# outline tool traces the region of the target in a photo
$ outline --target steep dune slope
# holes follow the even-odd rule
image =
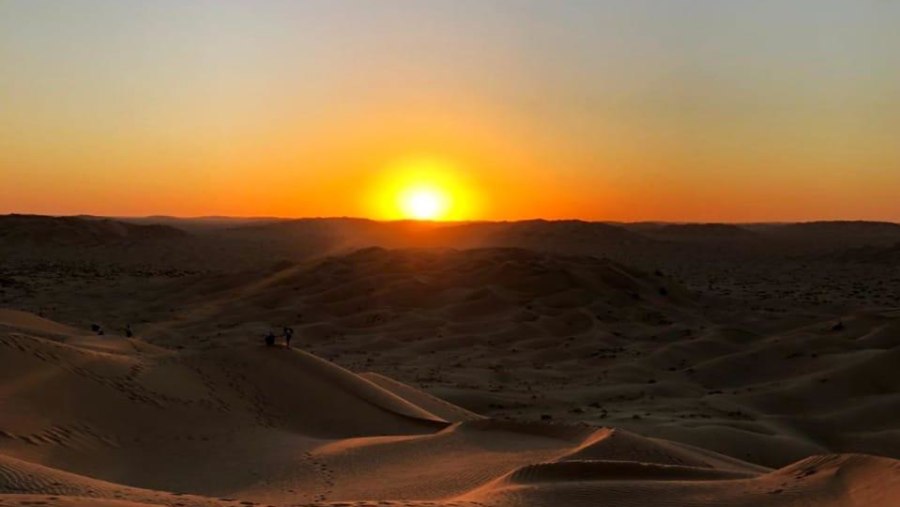
[[[55,332],[66,328],[48,326],[36,318],[30,319],[42,325],[30,328],[20,317],[0,332],[0,399],[5,410],[0,411],[0,448],[9,455],[109,480],[147,487],[174,486],[209,492],[225,487],[245,487],[259,481],[260,469],[314,468],[309,459],[303,460],[303,453],[319,439],[371,435],[427,433],[445,427],[448,423],[403,398],[341,368],[300,351],[258,347],[204,353],[163,351],[136,340],[110,336],[97,337],[61,336]],[[248,469],[239,462],[256,463]]]

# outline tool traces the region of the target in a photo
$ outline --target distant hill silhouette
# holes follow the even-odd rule
[[[819,221],[813,222],[782,224],[763,224],[754,226],[757,231],[764,234],[771,239],[786,243],[793,243],[809,249],[829,249],[860,246],[875,245],[888,246],[900,241],[900,224],[886,222],[864,221]]]
[[[0,215],[0,247],[24,243],[44,247],[75,246],[116,244],[127,245],[152,239],[160,256],[167,255],[166,251],[182,254],[188,248],[218,257],[227,255],[243,258],[249,266],[258,257],[294,260],[315,256],[344,253],[365,247],[406,248],[425,248],[432,247],[460,249],[502,247],[525,248],[539,251],[580,255],[610,256],[632,261],[640,257],[648,262],[661,255],[683,254],[698,255],[710,247],[743,255],[751,252],[761,255],[831,255],[861,247],[890,247],[900,242],[900,225],[886,222],[838,221],[778,224],[674,223],[611,223],[574,220],[533,220],[502,222],[458,222],[384,221],[348,217],[295,219],[206,217],[192,218],[158,217],[115,219],[88,216],[74,217],[56,217],[29,215]]]
[[[84,217],[61,217],[11,214],[0,216],[0,241],[8,245],[19,242],[40,245],[79,246],[98,245],[129,241],[127,242],[185,237],[188,233],[177,228],[160,224],[143,225],[133,224],[104,218]]]
[[[657,223],[642,223],[640,224],[629,224],[625,226],[629,230],[640,233],[651,238],[672,241],[702,241],[706,240],[715,241],[746,240],[759,239],[759,234],[741,226],[733,224],[717,223],[695,223],[679,224]]]
[[[302,219],[257,225],[240,226],[229,230],[228,234],[271,240],[290,238],[330,248],[358,248],[377,246],[393,248],[406,247],[449,247],[454,248],[515,247],[572,252],[592,251],[598,247],[646,242],[646,238],[620,227],[602,223],[573,220],[559,221],[535,220],[512,222],[475,222],[453,223],[406,221],[381,222],[354,218],[322,218],[318,219]]]
[[[618,226],[597,222],[588,222],[577,220],[528,220],[515,222],[479,222],[447,226],[441,233],[443,244],[438,246],[475,247],[513,247],[574,253],[590,253],[607,248],[648,242],[647,238]]]
[[[161,215],[142,217],[109,217],[115,220],[128,223],[142,225],[166,225],[194,233],[213,232],[241,226],[272,224],[291,220],[290,219],[271,217],[238,217],[216,216],[186,217],[177,217]]]

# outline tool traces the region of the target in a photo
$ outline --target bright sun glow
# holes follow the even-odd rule
[[[435,221],[468,219],[474,212],[474,192],[470,185],[465,184],[456,165],[433,157],[417,157],[403,159],[390,164],[373,187],[373,216],[392,220],[401,219],[424,220]]]
[[[449,200],[448,196],[440,189],[423,187],[409,189],[400,196],[400,205],[404,214],[410,218],[421,220],[436,220],[444,218],[448,210]]]

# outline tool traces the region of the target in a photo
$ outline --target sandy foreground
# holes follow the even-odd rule
[[[774,470],[690,445],[602,426],[489,419],[379,374],[357,374],[302,350],[257,345],[199,350],[173,350],[110,334],[101,337],[24,312],[0,310],[0,505],[122,506],[135,505],[202,506],[225,505],[544,505],[823,505],[896,506],[900,501],[900,460],[861,454],[819,454]]]
[[[458,225],[410,232],[420,224],[381,224],[365,221],[300,221],[222,230],[139,227],[107,220],[7,217],[12,226],[0,229],[0,505],[390,505],[891,506],[900,505],[900,268],[896,260],[900,225],[843,223],[751,228],[636,224],[626,228],[577,222]],[[296,329],[293,349],[262,346],[262,334],[286,326]],[[93,323],[105,328],[103,337],[90,330]],[[125,325],[131,325],[136,337],[124,337]]]

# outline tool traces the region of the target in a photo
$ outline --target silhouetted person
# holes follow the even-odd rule
[[[130,323],[129,325],[126,325],[125,332],[126,337],[130,338],[134,336],[133,333]]]
[[[265,344],[268,346],[274,346],[275,342],[275,337],[274,332],[270,331],[266,334],[265,339]]]
[[[283,330],[285,341],[286,347],[289,348],[291,347],[291,341],[294,331],[292,328],[288,327],[284,327]]]

